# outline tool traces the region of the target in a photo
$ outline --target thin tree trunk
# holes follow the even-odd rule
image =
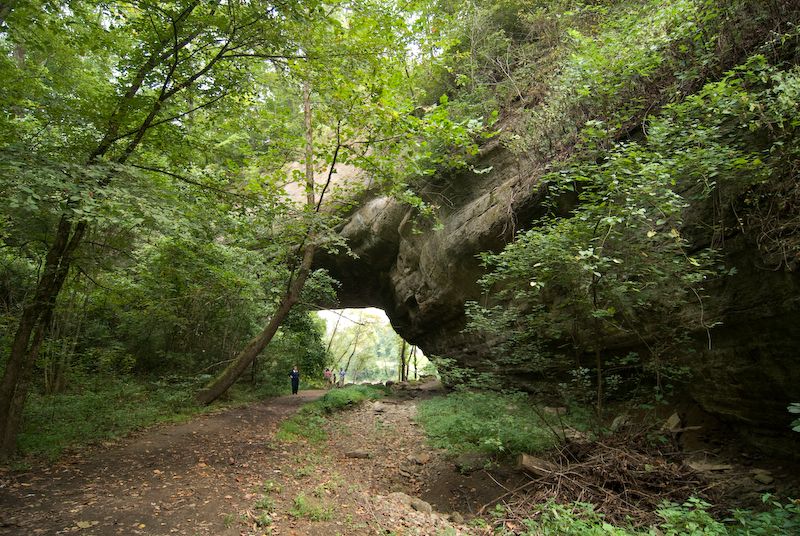
[[[344,367],[345,375],[349,369],[351,361],[357,350],[358,339],[359,339],[361,332],[361,325],[356,332],[353,344],[353,348],[350,354]]]
[[[602,417],[603,403],[603,366],[601,352],[598,346],[595,350],[595,356],[597,372],[596,371],[597,391],[596,409],[598,417]]]
[[[400,356],[399,377],[399,381],[407,381],[406,370],[406,342],[403,338],[402,340]]]
[[[77,322],[72,340],[68,350],[64,354],[59,362],[59,366],[55,382],[55,393],[64,392],[67,386],[68,372],[74,359],[83,325],[86,320],[89,297],[88,292],[84,297],[80,314],[77,318]]]
[[[359,320],[356,324],[357,326],[354,337],[352,350],[349,355],[344,367],[345,374],[349,369],[350,363],[357,350],[358,341],[362,332],[364,326],[362,322],[363,317],[363,313],[359,313]],[[344,357],[348,350],[346,350],[342,355],[337,362],[337,366]]]
[[[337,315],[337,320],[335,324],[328,343],[325,353],[327,357],[329,354],[340,323],[342,317],[341,313]]]

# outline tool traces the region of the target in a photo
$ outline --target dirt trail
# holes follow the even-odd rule
[[[0,535],[50,535],[78,532],[89,535],[134,534],[239,535],[239,528],[231,521],[245,506],[242,490],[254,482],[263,482],[263,474],[282,470],[280,459],[274,455],[274,433],[281,420],[290,415],[301,405],[322,395],[324,391],[304,391],[296,396],[286,396],[216,414],[198,417],[185,424],[156,427],[132,438],[88,450],[63,460],[54,466],[38,468],[24,472],[0,473]]]
[[[297,396],[282,397],[212,415],[198,417],[185,424],[158,426],[135,436],[89,449],[49,467],[39,467],[23,472],[0,472],[0,535],[78,535],[222,536],[301,535],[330,536],[390,534],[399,535],[477,534],[463,524],[460,514],[448,515],[448,510],[460,507],[450,500],[470,487],[437,450],[429,450],[413,418],[417,401],[408,397],[367,404],[331,416],[325,426],[328,438],[319,444],[283,443],[274,438],[279,424],[303,404],[321,396],[323,391],[303,391]],[[468,512],[473,506],[461,504],[461,511]]]

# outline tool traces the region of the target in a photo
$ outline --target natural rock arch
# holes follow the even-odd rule
[[[499,250],[519,228],[527,226],[543,212],[538,180],[542,171],[530,162],[493,143],[485,147],[475,167],[492,168],[488,174],[475,174],[468,170],[433,180],[422,189],[427,200],[440,205],[440,230],[434,230],[432,222],[419,219],[414,209],[386,196],[370,199],[352,213],[339,230],[356,256],[322,254],[317,259],[316,266],[326,268],[341,284],[339,299],[342,307],[376,306],[384,310],[398,333],[429,355],[451,357],[463,367],[486,368],[492,354],[479,339],[461,333],[466,323],[464,302],[481,298],[477,280],[483,272],[477,256],[481,251]],[[695,375],[688,393],[704,409],[748,430],[770,436],[786,433],[790,419],[786,409],[788,402],[800,400],[800,367],[796,367],[796,350],[800,345],[800,273],[763,268],[764,260],[751,238],[742,233],[726,238],[724,250],[728,265],[736,267],[736,273],[711,290],[707,305],[717,310],[723,323],[707,332],[698,330],[691,364]],[[687,219],[687,232],[708,215],[708,206],[691,207]],[[524,378],[511,378],[514,383]]]

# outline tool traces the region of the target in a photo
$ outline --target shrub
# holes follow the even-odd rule
[[[526,530],[521,536],[598,536],[602,535],[619,536],[684,536],[728,536],[796,534],[800,532],[800,506],[795,502],[784,504],[772,500],[771,495],[764,495],[764,502],[770,504],[771,509],[760,513],[742,510],[733,511],[733,519],[718,521],[707,512],[711,505],[701,500],[693,498],[680,505],[667,503],[657,513],[663,520],[655,526],[640,528],[615,526],[605,521],[604,516],[595,510],[593,504],[579,503],[564,505],[550,501],[538,505],[529,513],[524,521]],[[506,535],[505,529],[501,529],[499,534]]]

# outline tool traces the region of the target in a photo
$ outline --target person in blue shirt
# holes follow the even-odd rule
[[[298,393],[300,374],[297,365],[294,365],[292,370],[289,375],[291,382],[292,390],[292,394],[296,394]]]

